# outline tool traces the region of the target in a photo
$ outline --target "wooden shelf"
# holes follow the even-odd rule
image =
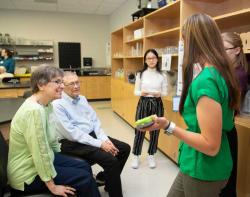
[[[180,1],[177,1],[177,2],[162,8],[146,16],[145,15],[144,26],[144,33],[146,37],[149,36],[162,32],[168,31],[169,30],[177,28],[175,27],[180,27]]]
[[[245,20],[250,18],[250,8],[246,8],[248,9],[245,9],[229,13],[221,15],[214,17],[214,19],[218,25],[222,32],[223,31],[237,31],[238,33],[250,30],[250,25],[248,20]]]
[[[174,57],[178,57],[178,54],[171,54],[173,58]],[[162,55],[159,55],[159,58],[162,58]]]
[[[143,18],[141,18],[128,25],[123,28],[131,29],[135,30],[143,27]]]
[[[123,57],[122,57],[112,57],[112,59],[118,59],[116,60],[123,59]]]
[[[132,40],[128,41],[125,41],[125,44],[133,44],[137,42],[143,42],[143,38],[139,38],[137,39]]]
[[[123,58],[128,59],[134,59],[143,58],[143,56],[126,56]]]
[[[244,50],[245,55],[246,54],[250,54],[250,50]]]
[[[179,38],[179,33],[180,27],[176,27],[176,28],[169,29],[164,31],[158,32],[151,35],[146,36],[146,38],[159,38],[157,39],[165,38],[169,38],[178,36]]]
[[[123,33],[123,28],[121,28],[119,29],[114,31],[110,34],[117,35],[122,35]]]
[[[180,16],[180,0],[177,0],[177,1],[167,5],[149,14],[144,17],[147,19],[152,18],[167,17]]]
[[[240,116],[236,116],[235,119],[235,124],[241,126],[245,127],[249,129],[250,129],[250,116],[238,115]]]
[[[180,29],[186,18],[196,13],[205,13],[213,17],[222,32],[228,31],[241,33],[250,32],[250,0],[242,0],[238,1],[232,0],[180,0],[163,7],[118,30],[114,31],[111,35],[112,46],[111,50],[112,62],[112,92],[111,96],[112,102],[112,109],[124,119],[128,123],[133,126],[136,108],[139,97],[134,96],[134,84],[129,84],[126,77],[121,79],[114,78],[116,69],[123,69],[125,75],[130,72],[134,73],[143,68],[144,61],[142,56],[131,56],[133,53],[129,53],[135,45],[142,45],[143,50],[135,54],[142,54],[148,49],[162,49],[173,46],[177,46],[180,39]],[[237,187],[238,197],[246,196],[250,191],[249,183],[250,181],[250,169],[249,164],[250,158],[248,154],[250,148],[249,144],[250,136],[250,117],[237,116],[235,119],[239,141],[238,166]],[[158,146],[164,153],[177,162],[178,150],[178,141],[175,137],[171,136],[170,137],[160,133]],[[166,117],[173,121],[182,128],[186,128],[184,121],[178,112],[173,112],[172,107],[173,100],[171,95],[162,98]],[[171,70],[176,71],[178,67],[178,54],[172,54]],[[134,31],[138,29],[143,29],[143,38],[138,39],[134,39]],[[250,54],[250,50],[244,50],[244,54]],[[123,57],[113,57],[120,53]],[[160,62],[162,57],[159,53]],[[159,50],[160,53],[166,50]]]

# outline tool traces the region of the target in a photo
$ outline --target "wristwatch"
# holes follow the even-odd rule
[[[168,135],[172,135],[176,126],[176,124],[175,123],[170,121],[166,128],[164,130],[165,132],[164,133]]]

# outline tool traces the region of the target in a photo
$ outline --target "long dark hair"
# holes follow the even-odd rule
[[[148,66],[146,62],[146,58],[147,54],[151,52],[152,53],[157,57],[156,71],[157,70],[160,74],[161,72],[161,71],[159,63],[159,57],[157,51],[154,49],[149,49],[145,52],[144,57],[144,66],[142,70],[140,71],[140,75],[141,77],[143,73],[146,69],[147,71]]]
[[[183,87],[179,109],[181,115],[183,112],[185,100],[187,96],[189,88],[193,78],[193,65],[198,62],[204,67],[204,63],[208,63],[214,66],[222,76],[225,80],[228,88],[229,98],[229,107],[232,109],[237,110],[239,109],[240,101],[239,87],[235,77],[233,73],[233,68],[227,55],[224,49],[224,47],[220,32],[217,25],[213,19],[209,16],[205,14],[195,14],[187,18],[182,28],[182,35],[184,42],[184,48],[183,71]]]

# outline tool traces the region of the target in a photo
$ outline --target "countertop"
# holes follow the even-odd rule
[[[11,83],[0,83],[0,89],[11,89],[26,88],[30,88],[30,81],[23,81],[25,82],[15,83],[17,84]]]

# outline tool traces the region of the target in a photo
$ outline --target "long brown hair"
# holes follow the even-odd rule
[[[213,19],[209,16],[205,14],[195,14],[187,18],[182,28],[182,35],[184,42],[184,48],[183,71],[183,87],[180,104],[179,110],[182,115],[184,107],[184,103],[188,93],[188,90],[193,78],[193,65],[198,62],[204,69],[204,63],[208,63],[214,66],[222,76],[225,80],[228,88],[229,96],[229,108],[236,110],[239,108],[240,101],[240,97],[238,84],[233,74],[233,68],[227,55],[224,48],[220,32],[217,25]]]
[[[230,43],[233,47],[234,48],[240,47],[240,51],[237,57],[236,62],[232,62],[237,66],[239,66],[243,67],[247,74],[248,70],[248,62],[247,62],[245,54],[244,54],[242,41],[238,33],[234,32],[226,32],[221,34],[223,41]]]

